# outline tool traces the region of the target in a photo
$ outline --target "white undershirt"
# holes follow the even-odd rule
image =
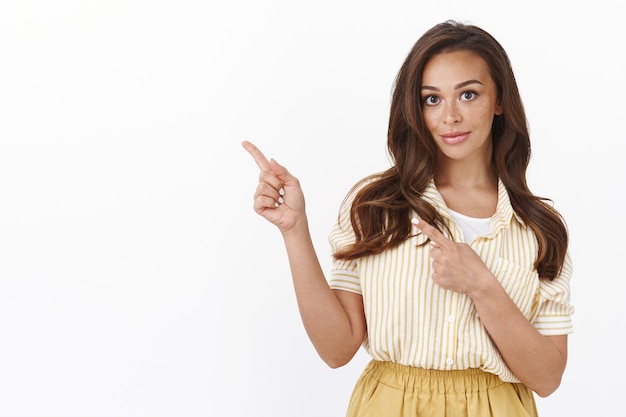
[[[449,209],[450,214],[455,222],[461,230],[463,235],[463,239],[465,243],[471,243],[477,236],[484,236],[489,235],[491,218],[475,218],[467,216]]]

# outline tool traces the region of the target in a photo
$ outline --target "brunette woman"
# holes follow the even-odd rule
[[[525,180],[530,154],[530,140],[523,106],[507,53],[491,35],[476,26],[447,21],[429,29],[415,44],[397,75],[391,106],[388,136],[392,167],[363,179],[348,193],[330,236],[335,262],[328,281],[321,269],[309,233],[303,195],[297,179],[274,160],[268,161],[253,144],[243,142],[261,170],[253,209],[278,227],[285,241],[300,312],[308,335],[323,360],[331,367],[343,366],[362,345],[373,358],[354,388],[348,411],[348,417],[441,416],[537,416],[533,392],[540,396],[550,395],[559,386],[567,361],[567,335],[572,332],[569,280],[572,270],[568,254],[568,235],[565,222],[548,201],[532,194]]]

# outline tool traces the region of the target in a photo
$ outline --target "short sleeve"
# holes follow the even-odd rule
[[[573,332],[573,325],[571,317],[574,312],[574,308],[570,303],[570,281],[572,274],[572,262],[568,252],[565,258],[564,264],[560,275],[551,281],[545,280],[541,280],[539,291],[539,310],[533,324],[540,333],[546,336],[566,335]]]
[[[351,292],[361,294],[361,288],[358,270],[358,262],[355,260],[338,260],[334,259],[329,284],[332,289],[342,290]],[[353,195],[349,196],[342,204],[339,212],[338,221],[332,229],[329,237],[329,241],[333,253],[355,242],[355,237],[350,218],[350,211]]]

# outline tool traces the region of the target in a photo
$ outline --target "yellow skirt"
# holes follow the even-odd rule
[[[457,371],[445,371],[429,370],[405,366],[389,362],[374,361],[370,362],[359,379],[350,400],[347,417],[538,417],[533,392],[523,385],[504,382],[495,375],[476,369]]]

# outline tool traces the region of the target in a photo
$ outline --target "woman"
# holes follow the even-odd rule
[[[243,144],[262,170],[254,201],[254,210],[279,228],[285,241],[300,312],[309,337],[322,358],[333,368],[347,364],[362,344],[373,358],[354,388],[347,416],[537,416],[533,393],[547,397],[558,388],[567,360],[567,334],[572,332],[569,287],[571,266],[567,252],[568,237],[565,222],[549,204],[529,191],[525,177],[530,155],[530,143],[524,110],[508,57],[498,41],[479,27],[449,21],[432,27],[415,44],[397,75],[391,107],[387,144],[394,166],[359,182],[345,199],[330,237],[335,259],[329,285],[317,259],[309,233],[303,195],[297,179],[275,161],[268,161],[252,143]]]

